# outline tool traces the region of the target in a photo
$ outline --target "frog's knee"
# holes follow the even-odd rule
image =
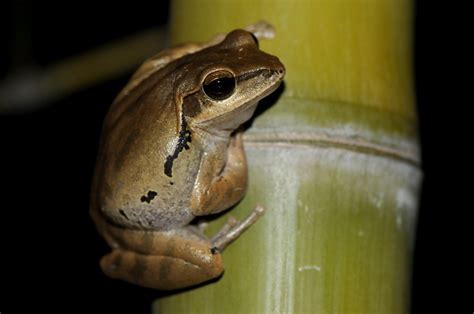
[[[220,254],[215,254],[203,257],[199,265],[188,262],[183,259],[172,257],[152,255],[144,255],[122,250],[115,250],[102,258],[100,264],[102,269],[107,276],[150,288],[163,290],[167,290],[183,288],[195,285],[217,277],[223,273],[223,266],[222,259]]]

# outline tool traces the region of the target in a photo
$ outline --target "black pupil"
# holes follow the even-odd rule
[[[214,80],[206,84],[204,84],[203,89],[206,94],[211,98],[215,100],[222,100],[228,98],[233,92],[235,88],[235,79],[232,77],[222,77]]]

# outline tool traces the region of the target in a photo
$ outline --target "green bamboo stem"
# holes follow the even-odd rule
[[[205,41],[217,33],[248,25],[262,19],[274,25],[277,31],[276,39],[260,43],[262,49],[280,57],[287,69],[284,91],[278,101],[257,118],[244,137],[250,170],[250,185],[246,198],[230,213],[239,218],[245,217],[257,203],[268,209],[266,215],[223,253],[226,271],[220,280],[197,288],[158,299],[155,303],[155,313],[404,313],[409,309],[409,281],[414,228],[420,179],[419,158],[411,63],[412,4],[409,0],[297,1],[256,1],[178,0],[173,2],[171,21],[172,38],[176,42]],[[227,219],[226,215],[211,223],[210,232],[216,230]]]

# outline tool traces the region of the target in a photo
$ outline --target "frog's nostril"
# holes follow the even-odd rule
[[[284,68],[280,68],[276,70],[273,70],[271,71],[272,75],[284,76],[285,72],[285,69]]]

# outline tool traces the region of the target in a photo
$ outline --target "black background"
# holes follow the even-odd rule
[[[102,120],[111,101],[128,79],[124,76],[69,96],[38,111],[19,115],[0,115],[1,156],[2,166],[1,244],[0,311],[8,314],[6,307],[11,307],[11,313],[23,313],[28,309],[42,312],[101,311],[108,313],[148,313],[151,302],[158,296],[157,292],[110,280],[100,273],[97,262],[107,248],[97,235],[87,212],[90,184]],[[456,273],[453,267],[452,255],[457,249],[448,235],[455,225],[446,213],[454,210],[444,176],[453,172],[448,165],[446,146],[455,145],[446,129],[446,105],[449,101],[443,92],[448,84],[443,78],[447,47],[452,47],[452,33],[445,28],[446,16],[442,24],[430,0],[416,3],[415,54],[416,88],[423,161],[424,178],[414,261],[412,300],[412,313],[438,311],[445,306],[452,306],[462,301],[462,296],[457,294]],[[1,30],[0,77],[29,64],[45,66],[62,58],[82,52],[114,39],[154,26],[166,25],[168,6],[166,2],[136,1],[124,4],[93,1],[66,1],[57,3],[53,1],[6,1],[0,14]],[[14,38],[21,29],[29,29],[31,33],[30,41],[26,42],[27,52],[16,49]]]

